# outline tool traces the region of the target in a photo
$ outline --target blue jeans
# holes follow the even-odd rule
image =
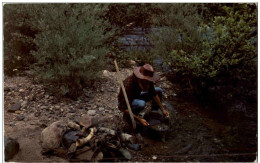
[[[145,108],[146,104],[146,102],[153,100],[152,101],[152,110],[160,109],[159,108],[159,107],[153,99],[152,93],[151,95],[149,92],[141,92],[140,97],[137,99],[135,99],[133,100],[131,105],[132,111],[135,115],[139,114],[139,112],[143,110]],[[156,87],[155,90],[157,95],[159,96],[160,100],[162,100],[162,95],[163,91],[160,87]]]

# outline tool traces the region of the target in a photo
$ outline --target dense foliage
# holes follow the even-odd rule
[[[27,11],[26,6],[27,5],[19,5],[15,4],[13,5],[5,5],[4,8],[4,66],[5,64],[4,69],[5,74],[9,75],[13,75],[28,67],[31,64],[35,62],[34,58],[30,53],[31,50],[35,50],[36,48],[35,43],[34,45],[33,40],[38,31],[36,30],[38,29],[33,29],[30,21],[29,20],[29,11]]]
[[[256,10],[255,5],[246,4],[226,5],[220,5],[223,13],[219,16],[212,17],[211,15],[205,20],[199,13],[197,9],[198,5],[182,4],[169,6],[168,5],[162,6],[166,12],[162,15],[158,15],[156,20],[160,22],[155,24],[159,27],[162,22],[164,24],[152,37],[155,47],[154,48],[154,54],[163,55],[166,62],[174,72],[176,72],[184,77],[187,77],[191,84],[194,85],[200,89],[206,89],[220,81],[226,83],[231,83],[238,80],[244,80],[253,84],[254,86],[256,83],[256,76],[257,64],[256,59],[257,55],[256,46],[256,32],[254,33],[256,29]]]
[[[255,88],[256,84],[257,58],[257,27],[256,4],[178,4],[172,4],[12,4],[4,5],[4,73],[10,75],[28,67],[37,71],[43,82],[52,84],[64,94],[68,94],[76,97],[78,93],[84,86],[92,84],[97,78],[100,70],[109,68],[106,64],[109,55],[111,63],[110,67],[114,67],[112,60],[117,57],[120,68],[128,63],[130,59],[135,60],[139,64],[148,63],[153,64],[155,59],[159,59],[169,66],[170,75],[178,76],[185,80],[195,89],[206,90],[211,86],[236,82],[243,82]],[[127,52],[119,46],[118,39],[134,27],[150,30],[148,37],[152,45],[151,51],[133,51]]]
[[[109,27],[109,24],[102,19],[99,14],[105,10],[105,6],[102,6],[90,4],[66,4],[60,5],[47,5],[40,9],[40,21],[35,22],[41,31],[42,32],[35,37],[35,42],[39,49],[32,54],[37,58],[37,70],[45,82],[56,83],[60,88],[63,94],[68,94],[73,96],[77,96],[79,90],[82,90],[82,87],[91,84],[98,77],[98,73],[104,68],[105,64],[104,55],[108,52],[105,43],[112,33],[105,30]]]

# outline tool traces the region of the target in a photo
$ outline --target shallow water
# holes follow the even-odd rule
[[[257,140],[254,136],[256,133],[256,121],[242,118],[238,119],[235,117],[224,116],[225,120],[219,120],[219,116],[214,117],[211,113],[207,111],[201,106],[195,103],[175,101],[165,102],[167,110],[169,111],[171,116],[170,121],[170,128],[165,134],[165,142],[162,141],[162,135],[153,133],[147,133],[143,135],[147,146],[142,149],[141,153],[142,157],[147,157],[148,161],[150,158],[153,162],[152,156],[156,156],[156,161],[253,161],[257,158],[254,154],[257,150]],[[246,123],[250,123],[251,127],[244,128]],[[242,155],[246,153],[249,155]]]

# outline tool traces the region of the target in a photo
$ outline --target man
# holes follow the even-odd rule
[[[137,116],[139,112],[143,110],[145,107],[147,101],[153,100],[152,103],[152,109],[156,109],[160,108],[163,113],[166,117],[169,117],[169,114],[165,109],[162,104],[162,89],[158,87],[154,88],[154,82],[156,82],[160,77],[159,75],[155,73],[153,68],[150,64],[146,64],[140,67],[135,67],[132,75],[128,77],[123,81],[126,92],[133,114],[134,118],[138,121],[144,126],[148,126],[149,124],[146,120]],[[128,118],[129,117],[129,113],[127,107],[123,94],[122,90],[121,88],[118,96],[119,108],[124,114],[124,118]]]

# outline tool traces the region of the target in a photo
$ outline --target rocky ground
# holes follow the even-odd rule
[[[44,161],[48,162],[61,161],[68,161],[60,157],[43,155],[41,154],[40,137],[41,131],[52,123],[58,120],[63,120],[74,119],[80,116],[87,114],[92,116],[97,115],[103,115],[107,116],[111,119],[105,126],[113,129],[122,128],[124,125],[121,112],[117,109],[117,95],[119,91],[118,77],[123,79],[133,72],[129,69],[122,69],[120,75],[114,72],[104,71],[102,81],[96,83],[94,87],[84,90],[84,95],[74,101],[67,98],[57,98],[54,94],[50,94],[45,90],[43,85],[37,83],[37,79],[27,76],[9,77],[5,76],[4,81],[4,134],[17,140],[20,145],[20,152],[13,158],[9,161],[21,161],[25,162],[30,161]],[[233,152],[230,147],[238,148],[239,144],[237,137],[232,136],[232,134],[239,134],[241,129],[234,129],[238,125],[224,124],[215,120],[208,114],[204,112],[199,104],[190,99],[184,98],[180,95],[183,90],[177,85],[172,84],[163,77],[156,85],[164,89],[164,104],[169,110],[171,114],[171,128],[166,137],[166,142],[156,139],[145,137],[146,146],[139,152],[130,150],[134,158],[130,161],[239,161],[243,160],[250,161],[254,160],[255,156],[245,156],[241,157],[227,156],[208,156],[212,154],[229,154]],[[256,138],[254,139],[256,125],[256,121],[251,119],[245,121],[254,126],[250,129],[243,130],[248,134],[241,134],[249,141],[249,145],[242,145],[242,149],[235,152],[251,153],[256,151]],[[242,125],[243,129],[247,126]]]

